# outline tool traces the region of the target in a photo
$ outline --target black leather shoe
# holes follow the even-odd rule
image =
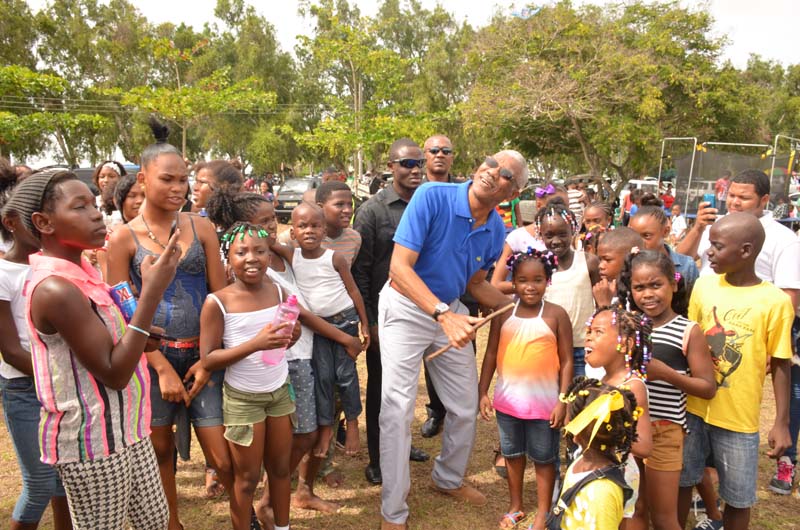
[[[424,462],[429,460],[430,458],[429,454],[425,451],[412,445],[411,448],[409,458],[411,461],[420,462]]]
[[[366,479],[369,483],[374,485],[378,485],[382,484],[382,476],[380,466],[368,465],[365,469],[364,473]]]
[[[421,435],[425,438],[430,438],[435,436],[442,432],[443,428],[444,418],[429,417],[423,424],[421,427]]]

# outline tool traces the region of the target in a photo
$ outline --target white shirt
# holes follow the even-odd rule
[[[20,343],[25,350],[30,351],[30,346],[27,321],[25,315],[25,299],[23,295],[23,288],[30,275],[30,265],[16,263],[0,258],[0,300],[9,302]],[[0,376],[10,379],[28,376],[4,361],[0,361]]]
[[[681,214],[682,215],[673,216],[671,224],[671,234],[674,238],[678,238],[686,231],[687,227],[685,216]]]
[[[759,219],[765,231],[765,242],[755,264],[755,272],[760,279],[773,283],[776,287],[784,289],[800,289],[800,239],[791,230],[774,219],[771,212],[766,211]],[[706,252],[710,247],[709,234],[710,228],[706,227],[698,245],[698,254],[701,259],[700,275],[710,274],[714,273],[709,264]]]

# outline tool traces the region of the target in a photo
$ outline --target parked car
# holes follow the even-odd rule
[[[315,189],[319,187],[321,183],[321,178],[317,177],[309,177],[305,178],[293,178],[287,179],[277,192],[275,199],[275,211],[279,222],[286,223],[291,217],[292,210],[302,201],[303,195],[308,189]]]

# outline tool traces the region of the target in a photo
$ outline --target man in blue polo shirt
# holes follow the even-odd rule
[[[423,355],[450,343],[450,350],[426,364],[446,411],[441,454],[436,458],[432,475],[434,487],[441,492],[476,505],[485,505],[486,499],[477,489],[464,483],[463,478],[474,442],[478,405],[476,364],[471,340],[475,336],[472,327],[479,319],[469,316],[458,298],[467,290],[484,307],[500,307],[510,300],[486,281],[487,271],[501,254],[505,228],[495,208],[499,203],[516,197],[528,179],[525,158],[515,151],[502,151],[484,161],[471,181],[462,184],[426,183],[416,191],[404,213],[394,237],[395,244],[390,267],[390,280],[380,294],[378,317],[383,375],[380,431],[392,435],[380,437],[382,482],[382,530],[405,529],[409,511],[406,501],[410,486],[408,457],[411,441],[410,425],[413,420],[419,374]]]

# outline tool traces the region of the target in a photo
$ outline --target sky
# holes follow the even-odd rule
[[[736,67],[745,68],[750,53],[756,53],[765,58],[776,60],[785,66],[800,62],[800,54],[797,48],[796,25],[796,13],[798,0],[681,0],[681,4],[696,9],[709,9],[716,21],[715,28],[716,35],[727,35],[730,42],[723,55],[723,59],[729,59]],[[152,22],[184,22],[197,28],[214,19],[215,0],[128,0],[134,5]],[[292,51],[296,43],[296,35],[309,34],[312,29],[308,21],[298,16],[298,0],[245,0],[249,4],[254,5],[259,13],[274,25],[280,43],[286,51]],[[439,3],[459,20],[466,20],[474,27],[485,25],[497,9],[507,13],[524,6],[524,2],[508,0],[420,0],[423,5],[430,8]],[[379,1],[349,0],[358,5],[363,15],[375,15]],[[600,4],[611,3],[607,0],[574,0],[574,4],[589,3]],[[37,9],[45,4],[45,0],[28,0],[29,5]]]

